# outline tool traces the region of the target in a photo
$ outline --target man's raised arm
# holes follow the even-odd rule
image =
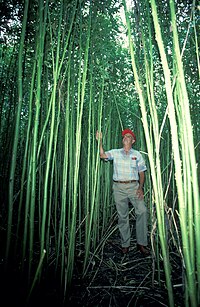
[[[100,156],[100,158],[105,159],[107,159],[108,158],[106,154],[105,153],[105,152],[103,148],[102,141],[102,132],[97,131],[96,134],[96,140],[99,141]]]

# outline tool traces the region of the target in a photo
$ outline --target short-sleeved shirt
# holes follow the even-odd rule
[[[105,152],[106,156],[108,157],[107,161],[113,161],[113,180],[118,181],[120,181],[139,180],[139,173],[147,170],[145,163],[145,162],[140,152],[131,148],[127,155],[123,148],[119,149],[113,149]]]

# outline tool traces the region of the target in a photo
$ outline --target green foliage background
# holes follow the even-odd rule
[[[143,153],[148,167],[145,189],[145,198],[150,211],[149,228],[149,240],[154,252],[154,260],[166,263],[166,279],[170,305],[173,305],[173,291],[169,291],[170,261],[170,253],[175,249],[183,263],[188,261],[193,269],[193,277],[194,292],[185,286],[185,302],[192,302],[196,307],[199,301],[199,290],[200,270],[198,257],[200,250],[195,234],[199,228],[199,159],[200,109],[198,29],[199,25],[199,8],[195,1],[175,1],[177,30],[188,97],[191,122],[186,119],[180,101],[184,100],[179,90],[184,81],[177,77],[180,71],[177,67],[176,50],[173,43],[172,16],[170,12],[170,2],[166,0],[156,1],[157,12],[166,56],[171,76],[171,87],[174,99],[175,116],[182,167],[182,178],[181,183],[184,193],[184,205],[180,199],[176,179],[176,163],[173,152],[173,133],[169,117],[169,107],[156,27],[152,15],[154,1],[138,1],[134,0],[126,13],[130,24],[130,31],[122,21],[120,12],[124,12],[126,1],[72,1],[68,0],[58,1],[12,1],[1,2],[1,40],[0,53],[1,57],[0,144],[0,189],[2,236],[2,256],[6,268],[12,260],[28,280],[29,294],[45,272],[53,258],[55,274],[59,276],[64,299],[73,274],[74,260],[79,253],[83,258],[83,275],[87,273],[90,262],[90,254],[96,252],[107,238],[106,233],[115,212],[112,197],[112,166],[99,160],[98,145],[95,139],[96,130],[102,130],[105,149],[121,146],[121,129],[128,127],[135,131],[137,138],[136,148]],[[184,206],[184,221],[190,242],[190,253],[184,256],[182,252],[184,245],[179,220],[179,210]],[[194,157],[187,158],[189,154],[188,146],[194,146]],[[184,132],[192,130],[192,142]],[[185,277],[186,285],[190,283],[186,266]],[[138,95],[137,77],[139,81],[142,96]],[[133,73],[133,58],[138,74]],[[191,180],[197,191],[195,197],[191,184]],[[124,38],[125,34],[129,39],[129,46]],[[130,45],[134,49],[131,55]],[[163,259],[159,253],[160,246]]]

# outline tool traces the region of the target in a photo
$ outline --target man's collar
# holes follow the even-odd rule
[[[132,153],[134,151],[132,147],[131,147],[129,151],[127,152]],[[124,148],[121,148],[121,150],[124,154],[126,152]]]

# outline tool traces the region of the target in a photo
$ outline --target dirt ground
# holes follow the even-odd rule
[[[118,229],[114,230],[111,236],[104,240],[99,249],[94,255],[90,254],[90,261],[84,278],[82,274],[83,261],[81,252],[75,257],[75,265],[71,288],[67,294],[65,302],[60,301],[62,296],[59,287],[59,280],[52,274],[50,270],[42,280],[39,286],[35,288],[28,303],[26,301],[26,281],[17,272],[16,268],[10,266],[4,273],[2,263],[0,264],[1,272],[1,307],[27,306],[32,307],[43,306],[53,307],[66,306],[99,307],[124,307],[133,306],[137,307],[150,306],[168,306],[168,296],[165,281],[164,271],[162,267],[162,261],[158,264],[155,260],[152,250],[149,257],[145,257],[136,249],[135,228],[135,222],[134,218],[131,222],[132,237],[129,254],[123,255],[121,250]],[[183,299],[182,274],[180,266],[180,260],[178,256],[175,252],[171,252],[172,264],[172,277],[173,281],[175,306],[179,307],[184,306]]]

